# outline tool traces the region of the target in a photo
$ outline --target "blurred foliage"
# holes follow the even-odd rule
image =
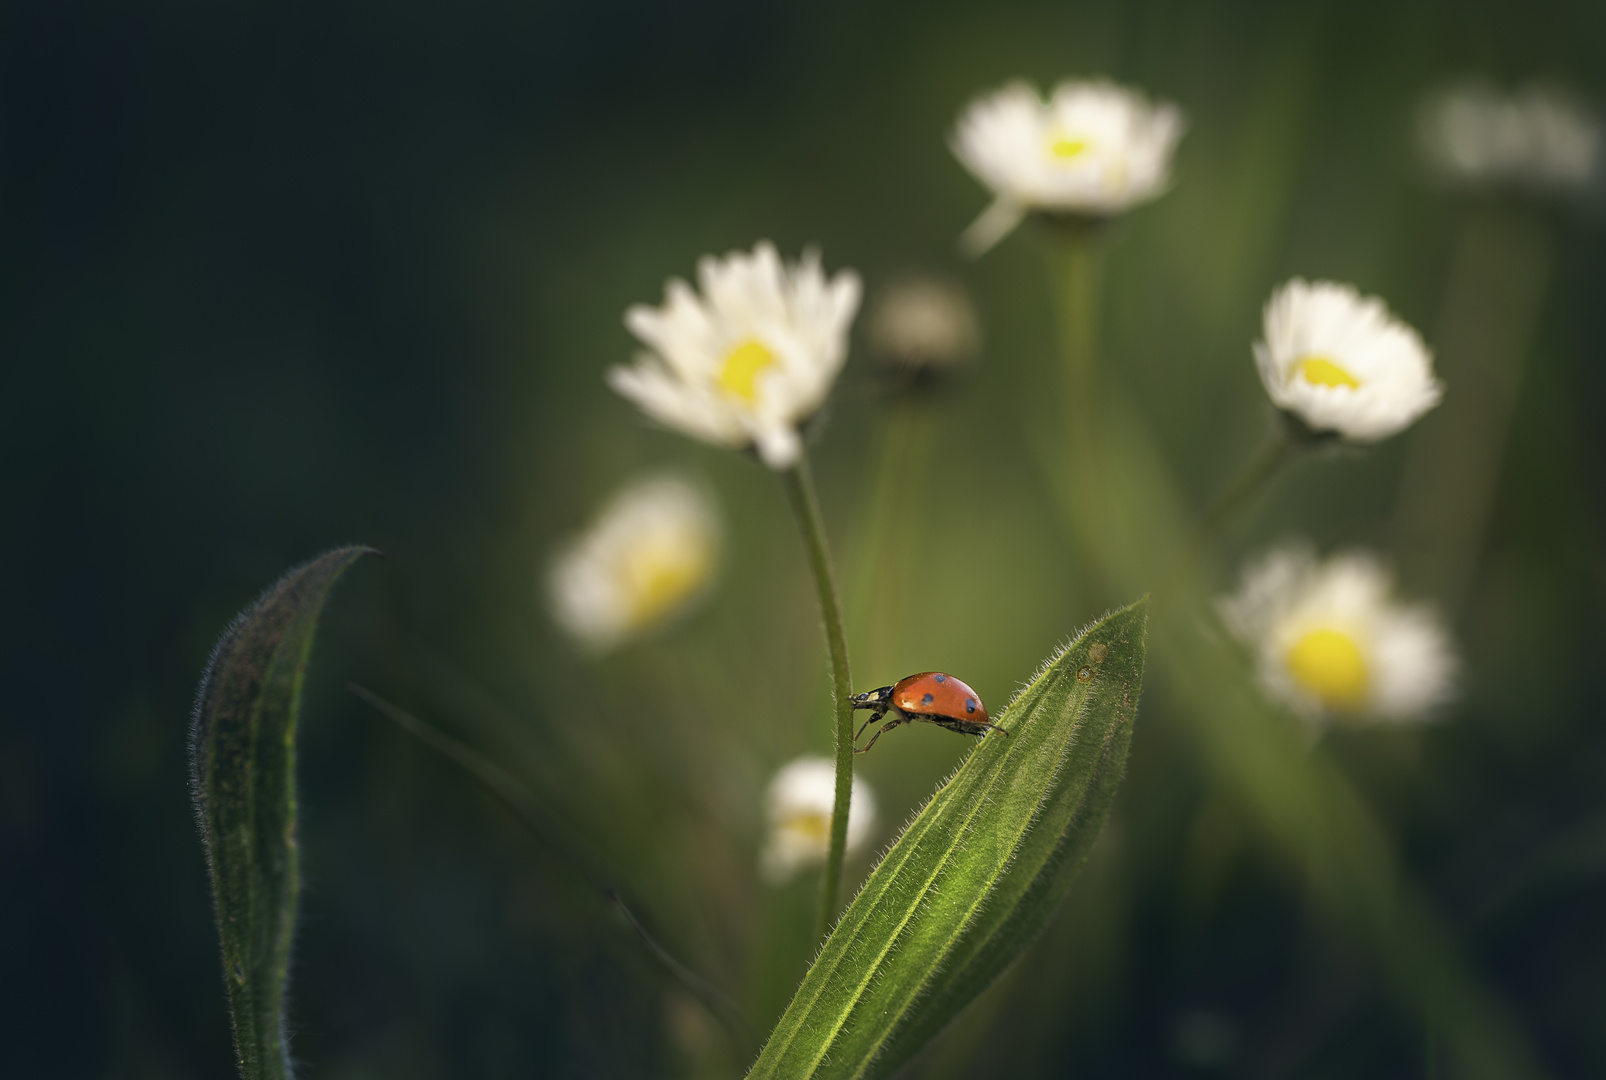
[[[0,528],[7,705],[0,734],[0,1075],[216,1077],[231,1052],[205,875],[185,784],[184,737],[194,682],[226,620],[284,568],[344,540],[372,542],[394,557],[351,582],[325,622],[307,691],[302,748],[304,895],[291,988],[292,1050],[325,1077],[736,1074],[752,1053],[669,974],[564,847],[590,850],[654,938],[769,1027],[807,962],[815,882],[765,887],[755,872],[764,783],[793,754],[829,748],[824,660],[801,552],[775,480],[750,462],[647,428],[600,380],[633,349],[619,316],[701,255],[772,237],[789,254],[811,241],[876,286],[914,268],[955,277],[973,291],[982,320],[982,356],[912,415],[886,402],[859,348],[817,433],[817,476],[840,567],[860,688],[940,667],[1001,703],[1047,651],[1104,606],[1079,571],[1028,440],[1055,345],[1041,248],[1023,233],[975,264],[956,264],[953,239],[985,201],[943,145],[958,107],[1006,78],[1104,72],[1181,103],[1190,117],[1171,194],[1120,224],[1107,257],[1103,378],[1143,422],[1188,508],[1201,506],[1264,435],[1267,408],[1248,354],[1265,296],[1291,273],[1355,281],[1438,342],[1451,396],[1420,428],[1365,454],[1302,461],[1224,538],[1217,571],[1287,531],[1392,550],[1405,460],[1456,402],[1457,280],[1515,296],[1541,275],[1504,457],[1490,462],[1491,524],[1462,585],[1429,555],[1397,550],[1407,592],[1452,601],[1467,668],[1462,703],[1425,730],[1335,730],[1320,747],[1386,831],[1408,877],[1556,1077],[1605,1073],[1606,857],[1602,486],[1606,263],[1594,215],[1526,204],[1484,206],[1426,183],[1409,143],[1417,94],[1461,73],[1562,79],[1601,103],[1606,10],[1587,3],[817,5],[34,3],[0,11]],[[1174,690],[1147,697],[1112,820],[1056,927],[918,1066],[925,1075],[1421,1076],[1437,1067],[1436,1041],[1197,748]],[[706,476],[728,511],[730,564],[708,608],[652,640],[593,663],[551,628],[537,587],[547,556],[627,477],[666,463]],[[491,755],[542,794],[562,844],[532,831],[471,777],[342,690],[354,678]],[[970,744],[922,727],[860,760],[892,833]],[[1505,235],[1519,257],[1486,257]]]

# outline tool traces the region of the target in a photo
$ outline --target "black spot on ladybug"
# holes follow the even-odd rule
[[[937,674],[935,677],[935,681],[939,683],[945,683],[947,680],[947,676],[944,674]]]
[[[976,706],[976,700],[973,698],[967,698],[965,704],[967,713],[974,713]]]
[[[934,699],[932,693],[926,693],[922,699],[922,705],[928,705],[932,704]]]

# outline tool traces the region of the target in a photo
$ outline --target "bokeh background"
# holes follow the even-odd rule
[[[8,1077],[214,1077],[233,1071],[205,874],[186,789],[188,708],[209,648],[230,617],[285,568],[341,541],[384,547],[335,594],[308,685],[302,755],[304,894],[293,982],[294,1048],[309,1077],[738,1076],[753,1036],[726,1030],[662,967],[601,890],[614,885],[662,945],[728,992],[766,1030],[807,961],[812,880],[771,888],[756,875],[764,783],[781,762],[829,746],[823,649],[799,546],[775,479],[751,461],[648,428],[601,380],[633,350],[619,315],[707,253],[771,238],[791,254],[809,242],[877,287],[915,269],[957,277],[978,302],[985,344],[974,367],[921,405],[928,456],[904,475],[892,557],[870,557],[865,533],[891,412],[858,344],[812,449],[841,568],[861,689],[925,668],[954,670],[996,704],[1106,601],[1080,571],[1023,431],[1053,358],[1042,248],[1022,234],[974,264],[957,260],[953,240],[986,200],[945,149],[952,118],[973,93],[1013,78],[1105,73],[1181,103],[1190,118],[1170,195],[1123,221],[1108,254],[1104,376],[1144,418],[1189,505],[1200,506],[1265,434],[1268,410],[1249,358],[1263,300],[1289,274],[1354,280],[1435,339],[1458,331],[1447,295],[1469,236],[1518,236],[1508,286],[1538,297],[1514,338],[1525,372],[1465,593],[1435,596],[1434,554],[1393,550],[1402,463],[1424,426],[1368,453],[1302,462],[1228,532],[1212,574],[1289,532],[1394,553],[1408,594],[1447,604],[1466,663],[1462,701],[1428,729],[1336,731],[1319,748],[1362,794],[1472,971],[1556,1077],[1606,1074],[1606,634],[1604,259],[1598,205],[1482,200],[1432,185],[1412,147],[1419,94],[1466,73],[1514,84],[1539,76],[1605,101],[1606,8],[1590,3],[816,3],[79,3],[51,0],[0,10],[0,624],[0,1073]],[[1190,743],[1186,700],[1161,688],[1147,699],[1115,817],[1058,923],[917,1069],[934,1076],[1435,1076],[1433,1027],[1380,981],[1375,947],[1312,902],[1300,869],[1262,835]],[[687,469],[717,492],[728,519],[728,561],[711,602],[655,638],[591,660],[551,628],[538,585],[548,557],[623,481],[666,464]],[[861,764],[881,803],[881,844],[967,748],[948,732],[901,729]],[[480,783],[345,692],[355,680],[499,759],[541,799],[545,828],[531,829]]]

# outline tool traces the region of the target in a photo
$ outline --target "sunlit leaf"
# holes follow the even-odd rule
[[[1047,664],[997,720],[1010,734],[986,738],[913,820],[883,858],[831,934],[750,1073],[750,1077],[857,1077],[883,1074],[910,1058],[1012,961],[1048,922],[1100,830],[1124,768],[1144,669],[1146,599],[1097,621]]]
[[[316,625],[330,587],[351,564],[371,549],[350,547],[333,550],[288,573],[234,621],[216,646],[198,694],[192,731],[192,790],[207,854],[239,1066],[244,1080],[282,1080],[292,1076],[284,1030],[284,996],[298,885],[296,836],[295,743],[301,692]]]

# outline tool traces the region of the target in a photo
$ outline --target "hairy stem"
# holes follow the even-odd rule
[[[800,456],[797,466],[780,475],[800,531],[820,605],[830,659],[835,727],[835,788],[829,845],[823,880],[817,941],[825,939],[836,913],[845,851],[852,789],[853,733],[852,685],[842,613],[826,534],[806,456]]]

